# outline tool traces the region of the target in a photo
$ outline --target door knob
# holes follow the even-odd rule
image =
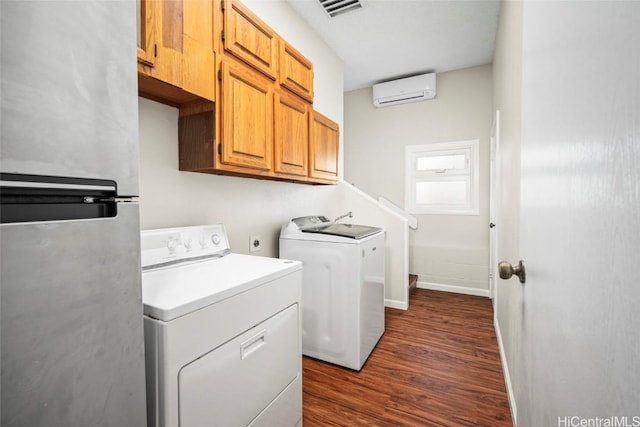
[[[494,228],[496,226],[495,223],[491,222],[490,221],[489,228]]]
[[[525,265],[523,260],[519,260],[517,267],[513,267],[510,263],[506,261],[502,261],[498,263],[499,270],[499,274],[500,278],[504,279],[508,279],[515,275],[519,277],[520,283],[524,284],[526,282],[526,278]]]

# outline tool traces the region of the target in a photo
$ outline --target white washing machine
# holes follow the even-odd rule
[[[304,355],[356,370],[360,370],[384,332],[385,325],[384,310],[385,264],[385,235],[383,229],[359,225],[335,223],[322,216],[309,216],[293,219],[281,228],[279,253],[281,258],[303,261],[302,304],[302,351]]]
[[[301,352],[300,308],[302,271],[300,262],[230,253],[227,237],[221,225],[145,231],[141,233],[142,261],[142,289],[144,308],[148,425],[160,427],[232,426],[299,426],[302,422]]]

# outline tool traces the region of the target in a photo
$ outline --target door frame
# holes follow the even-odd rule
[[[496,109],[491,129],[490,140],[490,177],[489,200],[489,267],[488,271],[489,277],[489,295],[493,302],[494,314],[494,319],[497,314],[497,291],[497,273],[496,268],[497,264],[498,244],[498,237],[499,227],[497,206],[499,206],[499,194],[498,190],[499,174],[498,170],[500,133],[500,110]],[[490,224],[496,225],[490,228]]]

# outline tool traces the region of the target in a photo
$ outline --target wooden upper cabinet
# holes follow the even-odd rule
[[[177,87],[181,87],[182,81],[183,23],[183,1],[142,0],[140,11],[148,16],[141,17],[139,23],[143,23],[146,31],[144,51],[148,58],[151,50],[153,54],[153,60],[144,62],[139,59],[138,70],[142,73]],[[153,46],[148,45],[153,39]]]
[[[309,177],[321,180],[334,181],[338,180],[339,144],[339,128],[337,124],[328,118],[317,112],[312,110],[309,115],[309,163]]]
[[[275,80],[276,76],[277,46],[277,35],[271,28],[240,2],[236,0],[224,0],[223,5],[224,20],[223,41],[225,50]]]
[[[216,75],[215,70],[215,55],[213,47],[213,4],[211,0],[137,0],[138,24],[138,58],[139,94],[144,96],[174,105],[191,102],[199,98],[215,100]]]
[[[339,133],[338,124],[313,110],[313,64],[238,0],[138,0],[138,61],[140,94],[179,107],[179,170],[302,182],[309,184],[332,184],[338,180]]]
[[[279,68],[278,76],[280,84],[312,104],[313,102],[313,64],[292,46],[284,40],[280,38],[279,49]]]
[[[275,96],[275,117],[274,172],[277,174],[294,175],[298,177],[306,177],[308,173],[308,131],[309,127],[308,116],[308,104],[293,95],[276,91]]]
[[[222,62],[222,121],[220,155],[220,168],[224,169],[226,165],[272,172],[273,158],[274,128],[273,117],[274,95],[273,82],[264,76],[241,64],[228,59]]]

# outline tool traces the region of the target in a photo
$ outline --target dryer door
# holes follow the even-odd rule
[[[301,361],[298,322],[298,305],[295,304],[231,340],[181,369],[179,376],[179,407],[181,427],[190,427],[206,425],[219,426],[246,426],[268,406],[299,374]]]

